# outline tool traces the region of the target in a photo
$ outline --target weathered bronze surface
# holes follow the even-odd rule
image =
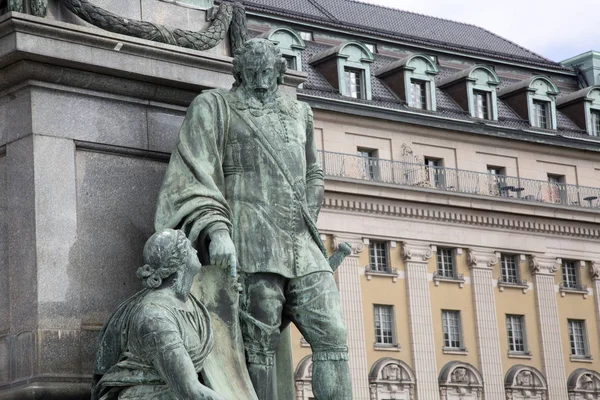
[[[312,113],[309,106],[280,92],[277,87],[283,82],[286,65],[278,49],[269,40],[253,39],[242,45],[235,54],[233,71],[236,82],[230,91],[207,91],[196,98],[188,110],[159,195],[155,224],[155,229],[180,228],[210,259],[202,260],[223,270],[228,267],[232,276],[240,272],[241,295],[239,300],[226,294],[232,283],[226,279],[199,280],[199,291],[202,300],[215,305],[215,319],[229,320],[232,328],[227,335],[218,335],[213,353],[208,357],[205,373],[214,377],[212,388],[219,393],[231,389],[230,377],[220,376],[224,366],[239,370],[244,358],[229,348],[243,340],[247,368],[239,382],[253,381],[254,390],[240,387],[236,399],[277,400],[275,360],[282,330],[293,321],[313,348],[313,391],[317,399],[351,399],[351,394],[346,335],[339,295],[316,225],[324,190],[323,174],[314,142]],[[220,366],[221,370],[213,370],[208,364]]]
[[[200,271],[201,266],[195,250],[183,232],[167,229],[154,234],[145,245],[144,252],[145,265],[136,271],[146,288],[121,304],[108,320],[101,335],[94,368],[95,383],[92,393],[92,400],[115,400],[154,399],[158,400],[191,399],[221,400],[226,399],[200,383],[197,376],[202,370],[205,361],[213,346],[213,336],[208,311],[190,292],[195,277]]]

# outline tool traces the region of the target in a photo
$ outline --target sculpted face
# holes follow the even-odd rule
[[[249,57],[242,71],[242,84],[249,94],[259,100],[264,101],[274,94],[277,89],[277,82],[279,74],[275,67],[277,62],[275,55],[268,52],[259,58]]]

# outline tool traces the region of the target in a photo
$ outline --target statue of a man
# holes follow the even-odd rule
[[[247,42],[236,52],[233,64],[234,84],[230,91],[207,91],[193,100],[181,129],[178,144],[172,155],[159,197],[155,225],[156,229],[173,228],[181,229],[199,246],[207,246],[211,264],[240,271],[239,279],[242,289],[240,300],[240,323],[246,355],[247,368],[259,400],[276,399],[274,360],[282,329],[290,322],[294,323],[313,348],[313,391],[317,399],[351,399],[346,332],[339,294],[315,224],[324,193],[324,181],[314,141],[312,112],[308,105],[291,98],[278,90],[286,70],[286,63],[277,47],[268,40],[254,39]]]

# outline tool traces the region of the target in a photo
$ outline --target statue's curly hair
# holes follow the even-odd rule
[[[234,87],[237,88],[242,84],[242,71],[247,64],[249,58],[264,58],[272,56],[276,59],[274,67],[278,73],[277,84],[283,84],[284,76],[287,69],[287,62],[282,56],[280,49],[272,42],[270,40],[259,38],[254,38],[246,42],[235,51],[233,62],[233,75],[235,79]]]
[[[138,268],[137,275],[142,281],[144,287],[151,289],[159,287],[164,280],[176,272],[186,264],[186,260],[188,253],[186,246],[188,240],[184,232],[180,230],[166,229],[152,235],[145,244],[143,253],[145,265]]]

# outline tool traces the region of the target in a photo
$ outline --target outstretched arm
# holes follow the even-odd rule
[[[306,194],[307,204],[312,218],[316,223],[324,195],[324,176],[314,138],[313,113],[309,106],[305,104],[306,110],[306,124],[307,128],[306,133],[306,163],[307,167],[306,176]]]

